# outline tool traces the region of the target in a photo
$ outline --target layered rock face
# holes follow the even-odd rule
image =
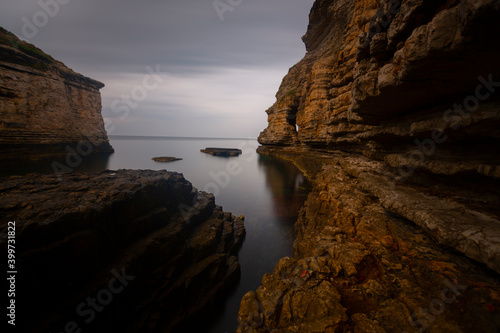
[[[119,170],[90,174],[65,174],[60,177],[35,175],[2,179],[0,189],[0,218],[2,234],[2,249],[6,251],[8,221],[15,221],[16,261],[17,278],[16,283],[17,327],[26,332],[70,331],[115,332],[167,332],[182,331],[183,324],[215,301],[237,282],[241,270],[235,254],[244,237],[243,218],[222,211],[221,207],[215,205],[213,195],[197,191],[181,174],[164,171]]]
[[[291,160],[307,173],[314,185],[295,225],[294,258],[283,258],[271,274],[264,275],[261,287],[246,294],[242,300],[239,312],[239,332],[337,332],[341,331],[362,332],[497,332],[500,327],[500,281],[499,274],[454,250],[451,246],[465,245],[488,257],[492,255],[490,266],[498,265],[498,228],[487,212],[474,211],[453,201],[460,193],[453,197],[442,197],[438,195],[441,186],[446,186],[449,191],[458,191],[463,184],[437,184],[428,188],[427,193],[421,188],[392,183],[387,175],[391,171],[383,163],[340,152],[323,152],[287,147],[265,147],[259,152]],[[434,224],[435,229],[420,227],[420,221]],[[483,190],[494,191],[498,188],[491,187]],[[477,221],[470,215],[476,213]]]
[[[283,258],[273,272],[264,276],[261,287],[245,296],[241,303],[239,332],[467,332],[471,331],[496,332],[500,329],[500,179],[499,129],[500,121],[500,46],[499,1],[419,1],[367,1],[317,0],[311,10],[309,27],[304,37],[307,53],[303,60],[290,69],[277,94],[277,102],[267,111],[269,126],[260,135],[260,153],[283,157],[294,162],[308,175],[314,186],[297,222],[293,258]]]
[[[14,35],[0,27],[0,145],[2,150],[1,159],[40,157],[61,153],[68,153],[65,149],[67,145],[74,148],[80,143],[85,143],[85,152],[113,152],[108,142],[101,111],[101,97],[99,91],[105,84],[76,73],[31,44],[21,41]]]
[[[496,1],[397,1],[316,1],[310,15],[310,24],[304,37],[307,53],[303,60],[290,69],[277,94],[277,101],[268,111],[269,126],[260,134],[259,141],[265,145],[292,145],[301,143],[309,146],[340,149],[356,152],[378,160],[382,160],[395,167],[406,165],[439,174],[453,175],[465,172],[482,174],[499,178],[498,163],[499,129],[498,99],[500,87],[499,40],[500,26],[496,21],[500,4]],[[425,158],[411,155],[421,148],[415,142],[416,138],[421,142],[430,138],[439,148],[423,147]]]

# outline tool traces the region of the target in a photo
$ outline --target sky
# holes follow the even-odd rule
[[[1,0],[0,25],[22,39],[32,43],[77,72],[102,82],[106,85],[101,91],[104,118],[109,135],[125,135],[248,138],[257,136],[268,124],[265,110],[275,102],[275,95],[283,78],[291,67],[305,55],[305,47],[301,39],[307,28],[309,11],[315,0],[51,0]]]

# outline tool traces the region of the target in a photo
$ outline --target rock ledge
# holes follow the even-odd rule
[[[245,234],[242,217],[236,217],[215,205],[213,195],[198,191],[178,173],[163,171],[137,170],[120,170],[85,174],[81,173],[65,174],[61,176],[31,174],[25,177],[13,177],[0,180],[0,208],[1,248],[6,251],[7,221],[16,221],[16,254],[18,274],[16,301],[19,305],[19,326],[28,332],[62,331],[67,323],[73,321],[83,330],[97,332],[121,331],[126,332],[167,332],[182,328],[183,324],[215,301],[238,280],[240,272],[236,254]],[[116,275],[132,276],[121,292],[114,294],[111,302],[101,296]],[[104,311],[92,311],[90,307],[77,308],[89,298],[95,296],[106,304],[102,304]],[[114,283],[113,290],[121,289]]]

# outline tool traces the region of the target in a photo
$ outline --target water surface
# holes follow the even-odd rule
[[[219,305],[211,323],[206,323],[203,331],[217,333],[235,331],[237,326],[237,314],[241,299],[246,292],[256,289],[261,283],[262,276],[266,273],[271,272],[280,258],[292,255],[292,245],[294,237],[293,225],[309,190],[309,184],[300,171],[289,163],[269,157],[258,155],[255,151],[258,145],[257,141],[252,139],[207,139],[189,138],[115,137],[111,136],[110,141],[116,152],[109,156],[95,156],[83,158],[81,163],[73,169],[77,171],[98,171],[108,169],[147,169],[176,171],[182,173],[196,188],[216,194],[216,203],[235,215],[245,215],[246,238],[238,255],[242,273],[240,283],[226,299],[225,303]],[[31,172],[53,173],[52,162],[65,163],[64,157],[55,160],[41,161],[34,163],[2,164],[1,174],[24,174]],[[205,147],[242,148],[243,154],[237,157],[216,157],[199,152]],[[181,158],[183,160],[167,163],[153,162],[152,157],[169,156]]]

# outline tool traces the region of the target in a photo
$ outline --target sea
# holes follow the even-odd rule
[[[144,169],[176,171],[183,174],[197,189],[215,194],[216,204],[237,216],[245,215],[246,236],[238,255],[241,266],[241,278],[238,284],[225,299],[222,303],[216,305],[210,321],[204,324],[204,331],[210,333],[235,332],[238,324],[237,315],[242,297],[248,292],[259,288],[264,273],[271,273],[274,267],[281,258],[293,255],[292,245],[294,240],[294,223],[310,189],[310,184],[301,172],[291,163],[275,158],[257,154],[256,149],[259,145],[256,139],[244,138],[238,139],[110,136],[110,142],[116,152],[108,156],[91,156],[70,160],[69,166],[65,157],[43,161],[0,164],[0,176],[21,175],[34,172],[49,174],[61,169],[54,166],[63,165],[76,172],[128,169]],[[199,151],[207,147],[226,148],[238,148],[242,150],[242,154],[236,157],[216,157]],[[169,156],[183,159],[169,163],[154,162],[152,157]]]

